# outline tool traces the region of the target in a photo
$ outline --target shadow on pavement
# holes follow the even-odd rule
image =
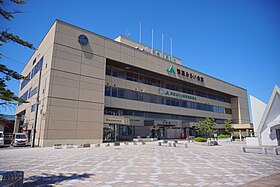
[[[33,176],[26,178],[25,178],[24,182],[25,181],[23,186],[26,187],[40,186],[49,187],[47,186],[52,186],[57,183],[59,183],[65,181],[76,180],[74,179],[83,180],[84,178],[88,178],[94,174],[86,174],[88,173],[80,174],[63,174],[61,173],[57,175],[43,173],[39,176]]]

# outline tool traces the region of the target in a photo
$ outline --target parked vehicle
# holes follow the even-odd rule
[[[27,140],[27,136],[23,133],[17,133],[13,134],[13,137],[11,142],[11,146],[27,146],[28,142]]]
[[[4,132],[2,131],[0,131],[0,146],[3,146],[4,144]]]

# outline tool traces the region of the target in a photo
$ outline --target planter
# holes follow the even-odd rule
[[[137,141],[136,143],[134,140],[133,145],[137,145]]]
[[[74,148],[74,145],[72,144],[66,144],[65,147],[68,148]]]
[[[146,144],[143,140],[142,143],[142,145],[145,145]]]
[[[120,146],[120,142],[116,142],[115,141],[114,146]]]
[[[128,142],[124,142],[124,145],[129,145]]]
[[[105,144],[105,147],[110,147],[110,143],[106,143],[108,144]]]
[[[62,149],[62,147],[63,149],[62,144],[54,144],[53,147],[55,149]]]
[[[95,144],[95,147],[100,147],[100,144]]]

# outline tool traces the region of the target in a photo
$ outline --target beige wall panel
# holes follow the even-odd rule
[[[131,89],[130,90],[138,91],[138,87],[139,83],[130,81],[124,81],[125,84],[124,87],[121,88]]]
[[[97,68],[92,66],[87,66],[89,65],[82,64],[81,69],[81,74],[85,76],[89,76],[98,78],[105,79],[105,74],[104,69]]]
[[[162,112],[162,106],[159,104],[152,104],[151,102],[150,107],[151,112],[155,112],[159,113]]]
[[[152,104],[145,102],[140,102],[138,103],[139,109],[139,110],[146,111],[151,111],[151,110],[150,107],[151,109],[150,105]]]
[[[161,88],[154,86],[149,86],[150,88],[150,93],[161,96],[159,93],[159,89]]]
[[[148,61],[148,54],[146,52],[138,51],[140,50],[135,50],[135,51],[134,55],[136,59],[137,58],[141,59],[146,62]]]
[[[77,119],[77,114],[78,112],[76,108],[63,107],[55,106],[50,106],[50,108],[49,106],[50,110],[49,119],[52,120],[59,120],[76,121]]]
[[[90,83],[82,82],[80,82],[80,87],[81,89],[85,89],[90,90],[97,91],[101,92],[105,89],[104,86]]]
[[[98,139],[98,138],[102,139],[102,131],[97,131],[81,130],[77,130],[77,139]]]
[[[64,79],[69,79],[79,81],[80,79],[80,75],[73,74],[68,72],[58,71],[59,70],[54,70],[52,71],[51,72],[52,76],[66,78]]]
[[[48,125],[48,130],[69,130],[73,129],[71,130],[76,130],[77,126],[77,122],[76,121],[72,121],[56,120],[49,120]]]
[[[161,106],[161,111],[164,113],[171,114],[172,112],[172,108],[169,106],[165,105],[161,105],[162,107]]]
[[[103,93],[105,92],[100,92],[100,91],[98,92],[90,90],[80,89],[79,96],[79,100],[92,102],[103,103],[104,101],[104,95]]]
[[[105,57],[113,60],[120,61],[121,60],[120,57],[120,52],[118,52],[114,50],[106,48],[105,49]]]
[[[247,99],[242,98],[239,98],[240,108],[243,109],[249,110],[248,109],[248,99],[246,98]]]
[[[182,108],[176,107],[172,107],[171,114],[173,114],[180,115]]]
[[[103,62],[98,60],[94,60],[94,56],[93,58],[93,59],[82,58],[82,63],[86,65],[96,67],[101,69],[105,69],[105,64],[104,60]],[[97,55],[93,55],[95,56]]]
[[[80,63],[82,58],[82,52],[78,50],[71,48],[67,47],[57,44],[56,45],[56,49],[54,53],[54,56],[58,58],[64,59],[68,61],[77,62],[75,63]]]
[[[98,103],[84,102],[80,101],[79,100],[78,108],[83,109],[96,110],[100,111],[102,110],[103,112],[104,106],[105,105]]]
[[[121,47],[120,43],[113,41],[105,39],[105,48],[107,48],[115,51],[120,53],[120,45]]]
[[[67,46],[71,46],[72,48],[81,49],[81,46],[78,41],[78,36],[83,33],[78,34],[78,31],[76,37],[70,36],[60,32],[56,32],[55,41],[57,43]]]
[[[195,116],[196,114],[196,110],[189,109],[185,108],[182,108],[182,110],[180,110],[180,114],[182,115],[191,116]]]
[[[81,64],[79,63],[74,62],[65,60],[66,59],[54,58],[54,68],[58,70],[69,72],[73,73],[80,74],[80,72]]]
[[[102,46],[91,43],[89,43],[89,44],[85,46],[81,46],[82,50],[82,56],[86,58],[91,59],[95,56],[94,55],[104,56],[104,47]]]
[[[125,88],[126,85],[126,81],[122,79],[116,78],[112,78],[112,86],[116,87]]]
[[[78,99],[79,97],[79,89],[77,88],[65,86],[52,84],[51,86],[52,88],[50,95],[50,96],[55,97],[65,98],[70,99]]]
[[[139,101],[130,100],[126,100],[125,103],[126,103],[125,108],[132,110],[139,110],[140,109],[139,106]]]
[[[81,76],[80,79],[81,82],[90,83],[98,85],[100,85],[104,86],[104,84],[105,84],[103,79],[98,79],[93,77]]]
[[[90,45],[91,44],[95,44],[100,46],[103,47],[105,46],[105,42],[104,38],[96,35],[94,35],[90,32],[84,31],[84,34],[88,37]]]
[[[70,37],[76,38],[75,37],[77,38],[78,41],[78,36],[83,33],[84,30],[76,28],[74,30],[70,25],[62,23],[63,22],[59,22],[57,25],[57,32],[63,33],[64,34]]]
[[[110,76],[105,76],[105,81],[106,85],[112,85],[112,77]]]
[[[134,49],[133,49],[130,47],[123,45],[119,46],[121,47],[121,53],[134,57]]]
[[[105,96],[104,108],[105,107],[111,107],[111,97]]]
[[[125,108],[126,104],[125,100],[116,98],[111,98],[111,106],[117,108]]]
[[[121,62],[125,63],[129,65],[134,65],[134,57],[126,54],[122,54],[121,52],[121,59],[120,57]]]
[[[75,80],[67,79],[68,78],[56,77],[54,76],[52,79],[52,84],[66,86],[68,87],[79,88],[79,81]]]
[[[82,109],[78,109],[78,121],[91,122],[98,122],[102,123],[103,121],[103,111],[94,110]]]
[[[58,140],[69,139],[76,139],[76,130],[64,130],[66,129],[61,130],[55,129],[57,130],[48,130],[47,133],[47,139],[54,139]],[[56,142],[59,143],[61,142]]]
[[[69,100],[54,98],[51,98],[47,99],[51,101],[46,105],[56,106],[63,107],[77,108],[78,106],[78,101],[74,100]]]
[[[91,122],[77,122],[77,127],[78,131],[81,130],[96,131],[101,131],[103,128],[103,123]]]
[[[148,68],[147,59],[145,60],[146,59],[136,58],[135,57],[134,62],[135,66],[138,67],[147,69]]]

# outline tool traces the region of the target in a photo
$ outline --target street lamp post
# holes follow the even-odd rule
[[[36,102],[35,105],[36,103],[35,114],[34,125],[32,127],[32,138],[31,147],[34,147],[35,145],[35,138],[36,132],[37,120],[38,114],[39,102],[40,90],[41,80],[41,76],[42,68],[40,68],[39,73],[38,89],[37,94]]]

